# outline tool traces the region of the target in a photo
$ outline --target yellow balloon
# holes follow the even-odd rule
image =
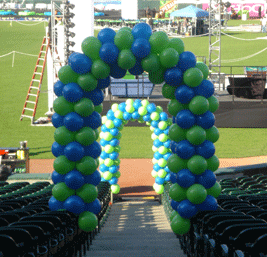
[[[120,186],[117,184],[113,185],[111,185],[111,190],[113,194],[118,194],[120,191]]]
[[[158,163],[158,160],[154,158],[152,160],[153,165],[154,164]]]
[[[108,120],[107,116],[103,116],[102,119],[102,124],[106,124],[104,123]]]
[[[151,174],[153,178],[156,178],[158,175],[156,171],[154,170],[152,170]]]

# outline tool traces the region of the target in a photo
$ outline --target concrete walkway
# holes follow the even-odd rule
[[[115,203],[113,205],[109,216],[106,222],[100,232],[93,241],[89,251],[87,253],[86,257],[92,256],[103,257],[143,257],[164,257],[168,256],[175,257],[186,257],[186,256],[181,249],[179,241],[173,233],[164,212],[163,206],[154,200],[145,200],[141,198],[123,198],[124,201]]]

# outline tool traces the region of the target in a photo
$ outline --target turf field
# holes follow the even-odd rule
[[[45,34],[44,23],[32,26],[27,26],[14,22],[11,27],[9,22],[0,22],[0,74],[1,90],[0,99],[1,107],[0,138],[0,147],[19,147],[19,141],[27,140],[30,148],[30,158],[54,158],[50,151],[51,146],[54,141],[53,137],[54,127],[34,127],[30,126],[30,120],[25,119],[21,123],[19,120],[37,58],[35,57],[16,54],[14,66],[12,69],[12,54],[4,57],[2,56],[13,51],[17,51],[38,56],[42,40]],[[220,129],[220,140],[215,144],[216,150],[216,155],[221,158],[267,155],[267,136],[266,129]],[[153,154],[152,149],[151,131],[147,128],[142,128],[124,127],[121,143],[122,150],[119,158],[152,158]],[[222,59],[225,60],[247,56],[259,51],[266,47],[266,40],[248,41],[242,41],[222,36]],[[201,37],[197,38],[187,38],[183,39],[187,50],[192,51],[195,55],[208,57],[208,37]],[[47,110],[47,95],[45,92],[47,88],[46,76],[44,76],[42,91],[38,105],[36,117],[42,117]],[[238,63],[228,63],[228,65],[241,65],[254,66],[266,64],[267,50],[253,58]],[[241,38],[251,39],[264,36],[260,33],[231,32],[233,36]],[[33,24],[29,21],[28,25]],[[97,35],[98,31],[94,33]]]

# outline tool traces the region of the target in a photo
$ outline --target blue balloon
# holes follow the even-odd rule
[[[100,144],[96,141],[94,141],[91,145],[87,146],[84,147],[85,156],[90,156],[95,159],[99,157],[101,153],[101,148]]]
[[[120,144],[118,143],[120,143],[118,139],[114,138],[110,141],[110,145],[114,147],[118,145]]]
[[[140,117],[140,113],[139,115],[138,111],[134,111],[132,114],[132,118],[135,119],[141,118]]]
[[[147,105],[147,110],[150,114],[151,113],[156,111],[156,105],[153,103],[151,103]]]
[[[171,174],[167,174],[165,178],[165,181],[168,181],[166,182],[171,181]]]
[[[162,157],[166,160],[170,159],[169,158],[172,154],[171,153],[167,153]]]
[[[175,96],[176,100],[183,104],[187,104],[192,100],[195,95],[194,90],[192,88],[185,85],[182,85],[178,87],[175,92]]]
[[[71,212],[75,214],[79,214],[85,211],[85,204],[83,200],[78,196],[77,195],[73,195],[69,197],[68,197],[64,203],[64,209]]]
[[[119,78],[123,78],[126,74],[127,70],[121,68],[121,66],[120,68],[116,62],[114,65],[113,63],[110,67],[110,75],[111,77],[119,79]]]
[[[120,155],[116,152],[112,152],[111,154],[110,152],[109,158],[113,160],[116,160],[119,156]]]
[[[109,130],[104,123],[101,127],[101,131],[104,132],[109,132]]]
[[[163,144],[166,148],[170,148],[171,140],[168,140],[163,143]]]
[[[98,112],[94,111],[90,116],[86,117],[83,118],[84,122],[84,126],[89,127],[91,127],[93,129],[97,129],[100,125],[101,127],[101,116]]]
[[[163,144],[159,139],[155,139],[157,140],[154,140],[153,144],[156,148],[157,147],[163,146]]]
[[[140,99],[136,99],[133,104],[133,105],[136,111],[137,110],[138,110],[140,106],[141,108],[142,104]]]
[[[158,152],[155,152],[154,154],[154,158],[158,160],[164,157]]]
[[[54,92],[57,97],[58,95],[58,97],[63,95],[63,89],[65,85],[66,84],[63,84],[59,79],[54,85]]]
[[[176,174],[175,174],[172,172],[170,172],[170,180],[172,183],[172,184],[176,183]]]
[[[153,132],[155,135],[160,136],[158,135],[162,134],[162,130],[158,128],[155,128]]]
[[[150,122],[151,120],[150,116],[151,115],[147,114],[143,116],[143,120],[146,122]]]
[[[164,178],[156,177],[155,179],[155,183],[160,184],[158,185],[163,185],[165,181],[165,179]]]
[[[213,113],[209,111],[208,111],[202,115],[197,115],[196,120],[196,125],[200,126],[204,129],[210,129],[213,125],[214,127],[215,121],[215,117]]]
[[[164,169],[167,173],[170,173],[171,172],[169,168],[167,167],[169,166],[165,166]],[[171,153],[170,155],[172,155]]]
[[[188,129],[192,127],[196,122],[196,118],[195,116],[191,111],[187,110],[181,110],[176,116],[175,120],[178,126],[179,126],[184,129]]]
[[[98,215],[100,212],[102,207],[101,205],[101,201],[100,203],[99,199],[95,199],[94,201],[90,203],[86,203],[85,206],[85,211],[88,211],[94,213],[96,215]]]
[[[68,113],[64,118],[64,124],[68,130],[73,131],[77,131],[81,129],[83,127],[84,123],[84,119],[78,114],[74,112],[70,112],[72,113]]]
[[[109,43],[114,43],[114,38],[116,34],[116,33],[113,29],[109,28],[105,28],[101,30],[100,30],[97,37],[101,42],[102,44]]]
[[[68,102],[76,102],[80,100],[83,96],[83,91],[79,85],[75,83],[70,83],[66,85],[65,84],[63,91],[63,95]]]
[[[171,140],[170,147],[171,151],[174,153],[176,153],[176,147],[178,146],[178,142],[172,141]]]
[[[117,47],[114,43],[108,43],[110,42],[103,44],[101,48],[100,47],[99,55],[100,57],[105,63],[110,64],[116,63],[119,53],[119,49]]]
[[[130,113],[126,112],[124,112],[123,115],[124,120],[129,120],[133,117],[132,116]]]
[[[198,210],[202,210],[205,211],[203,210],[216,211],[218,207],[218,206],[216,198],[212,197],[214,196],[208,195],[207,195],[206,199],[201,204],[197,204],[196,206]]]
[[[64,150],[65,146],[63,146],[56,142],[55,141],[52,145],[51,149],[52,153],[55,157],[57,157],[61,155],[64,155]]]
[[[119,170],[119,166],[113,165],[109,167],[108,171],[113,174],[117,172]]]
[[[188,69],[196,66],[196,61],[197,63],[196,57],[193,53],[188,51],[185,51],[179,55],[179,61],[177,65],[178,68],[181,69],[182,72],[184,72]]]
[[[109,158],[109,154],[104,151],[102,151],[100,155],[100,158],[104,160],[108,158]]]
[[[97,169],[93,174],[89,175],[84,175],[84,179],[85,183],[90,184],[94,184],[92,185],[96,186],[100,183],[101,179],[101,175],[99,171]]]
[[[107,88],[110,84],[110,76],[107,77],[103,79],[98,79],[98,81],[97,88],[99,89],[103,89]]]
[[[197,211],[198,211],[197,207],[188,200],[187,199],[182,201],[181,201],[177,209],[177,211],[181,217],[186,218],[184,219],[189,219],[196,215]]]
[[[123,112],[125,112],[126,103],[124,101],[122,104],[121,102],[118,106],[118,109]]]
[[[99,167],[99,170],[102,172],[108,171],[109,170],[109,166],[108,168],[105,164],[101,164]]]
[[[181,169],[176,175],[176,183],[177,183],[182,187],[187,188],[191,186],[196,183],[196,177],[190,170],[186,169]]]
[[[76,190],[83,186],[85,184],[85,180],[84,177],[80,172],[76,170],[72,170],[66,174],[65,180],[65,184],[70,188]]]
[[[104,147],[105,146],[108,144],[108,141],[104,140],[106,139],[101,139],[100,141],[100,145]]]
[[[92,101],[95,106],[99,105],[103,102],[104,98],[104,95],[103,91],[97,88],[91,91],[84,91],[83,97],[88,98]]]
[[[110,109],[107,113],[107,115],[106,115],[109,120],[114,120],[115,119],[114,112],[111,110]]]
[[[131,49],[132,52],[137,58],[142,59],[149,55],[151,48],[150,44],[148,40],[148,39],[141,38],[137,38],[133,43]]]
[[[101,178],[101,182],[106,182],[106,181],[102,176]]]
[[[155,128],[159,127],[158,126],[159,121],[157,121],[153,120],[152,122],[151,120],[151,126]]]
[[[85,74],[91,71],[92,61],[91,59],[84,54],[79,53],[75,52],[71,54],[68,59],[68,63],[74,72],[78,73],[79,74]]]
[[[113,121],[115,127],[117,128],[121,126],[122,124],[122,120],[120,119],[115,118]]]
[[[169,125],[166,130],[165,128],[164,132],[163,130],[164,134],[169,135]]]
[[[139,59],[137,59],[135,64],[134,67],[133,66],[130,70],[129,68],[129,73],[136,76],[139,75],[143,74],[144,71],[142,67],[141,62]]]
[[[55,200],[57,199],[53,196],[49,199],[48,206],[49,204],[49,209],[52,211],[56,211],[62,209],[64,209],[64,202],[62,201]]]
[[[198,183],[202,185],[207,189],[211,188],[216,182],[216,177],[214,173],[210,170],[206,170],[206,171],[198,176],[197,177],[197,183]]]
[[[52,116],[52,123],[55,128],[57,128],[63,126],[64,126],[64,116],[59,115],[58,113],[54,113]]]
[[[139,38],[143,38],[149,40],[150,36],[152,35],[152,31],[151,27],[147,24],[142,22],[143,23],[138,23],[134,26],[132,30],[132,34],[134,38],[135,39]]]
[[[114,177],[113,178],[109,180],[109,184],[112,185],[117,184],[118,180],[118,178]]]
[[[212,82],[208,80],[203,80],[201,84],[198,86],[193,88],[193,89],[195,93],[195,95],[199,95],[204,97],[207,98],[211,97],[214,93],[214,86]]]
[[[153,165],[153,169],[156,171],[160,171],[158,170],[162,169],[157,163]]]
[[[172,122],[174,125],[176,118],[176,116],[173,116],[172,118]]]
[[[85,152],[83,146],[80,144],[76,142],[71,142],[65,147],[64,151],[64,155],[71,161],[76,162],[80,160],[84,157]]]
[[[65,176],[67,175],[59,174],[58,172],[54,171],[53,170],[51,178],[54,184],[61,183],[59,182],[64,182],[65,180]]]
[[[215,153],[215,148],[214,144],[210,141],[209,140],[205,140],[203,143],[197,146],[196,147],[196,153],[197,155],[201,155],[203,157],[207,159],[211,158]]]
[[[195,147],[187,140],[183,140],[177,143],[175,151],[178,156],[183,159],[190,159],[194,154],[195,156]]]
[[[174,87],[178,86],[182,83],[183,79],[183,75],[182,71],[178,68],[174,67],[174,68],[167,69],[165,72],[164,77],[165,82],[171,86],[175,86]]]
[[[110,130],[111,135],[113,136],[117,136],[119,134],[119,130],[116,128],[114,128]]]
[[[161,112],[160,115],[160,120],[163,121],[167,121],[168,120],[168,116],[167,113],[163,112]]]
[[[173,201],[175,200],[170,200],[170,204],[173,210],[177,211],[178,207],[180,203],[181,202]]]

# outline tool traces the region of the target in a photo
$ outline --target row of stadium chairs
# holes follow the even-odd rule
[[[109,205],[110,199],[110,186],[108,182],[102,182],[97,186],[98,190],[98,198],[102,204],[102,211],[97,215],[99,223],[98,228],[92,232],[87,233],[79,229],[78,224],[78,216],[68,211],[49,211],[48,202],[52,195],[52,185],[48,182],[39,182],[31,184],[23,182],[19,182],[4,186],[8,186],[14,190],[0,197],[0,237],[1,243],[0,250],[1,256],[33,256],[37,257],[62,256],[83,256],[89,248],[95,236],[100,230],[101,223],[105,220]],[[9,195],[13,193],[12,197]]]

